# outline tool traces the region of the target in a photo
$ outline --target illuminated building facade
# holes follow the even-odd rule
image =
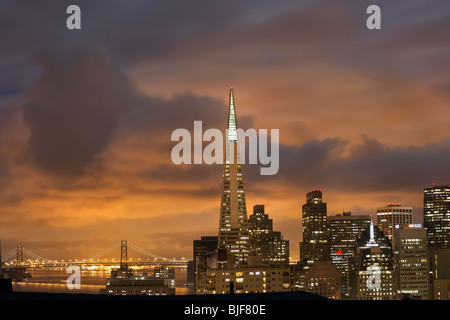
[[[304,280],[305,286],[305,291],[319,295],[325,297],[333,299],[341,299],[341,274],[334,265],[331,260],[318,260],[313,262],[309,269],[306,271]]]
[[[273,231],[273,224],[272,219],[269,219],[267,214],[265,214],[264,205],[255,205],[253,208],[253,214],[249,216],[248,222],[250,238],[251,254],[255,256],[260,256],[262,259],[262,263],[274,265],[285,264],[289,264],[289,241],[282,238],[281,232]]]
[[[106,288],[100,290],[100,294],[113,295],[146,295],[155,296],[175,295],[175,287],[170,286],[166,283],[164,279],[159,279],[151,277],[142,277],[136,276],[136,277],[124,279],[120,278],[116,279],[108,279]]]
[[[298,262],[294,264],[290,264],[291,284],[292,290],[295,291],[305,291],[305,274],[309,267],[307,264],[302,261],[296,261]]]
[[[258,293],[281,292],[287,292],[291,291],[290,276],[289,266],[282,267],[254,266],[248,265],[244,267],[217,269],[208,269],[207,278],[208,294],[228,294],[233,293],[237,294],[246,293]]]
[[[413,211],[412,207],[403,206],[398,203],[391,203],[384,207],[377,208],[377,224],[379,229],[392,241],[392,238],[395,226],[401,224],[413,224]]]
[[[126,275],[121,272],[111,272],[111,278],[107,278],[107,284],[105,289],[100,289],[100,294],[111,295],[141,295],[158,296],[175,295],[175,272],[173,268],[169,267],[156,267],[152,274],[145,273],[137,275],[134,275],[130,270]]]
[[[331,260],[336,268],[341,272],[341,291],[342,297],[349,297],[349,261],[354,255],[357,240],[365,230],[369,227],[371,219],[369,215],[351,215],[351,212],[344,212],[342,215],[340,214],[328,217],[329,232],[330,252]]]
[[[434,186],[429,188],[424,188],[424,227],[427,231],[427,240],[429,246],[444,248],[450,248],[450,186]]]
[[[212,251],[207,252],[205,255],[198,257],[196,279],[196,283],[195,290],[196,294],[208,294],[208,280],[207,275],[209,270],[214,269],[224,269],[228,268],[228,257],[226,249],[219,249],[217,248]]]
[[[371,222],[369,227],[358,240],[358,246],[356,252],[356,288],[357,300],[392,300],[395,298],[394,279],[394,271],[392,257],[392,249],[390,240]]]
[[[412,298],[419,298],[423,300],[428,299],[429,275],[428,256],[427,247],[426,230],[420,225],[412,224],[396,225],[394,232],[394,240],[393,242],[394,248],[395,276],[396,290],[398,296],[406,295]]]
[[[233,89],[230,89],[228,120],[228,127],[226,137],[226,147],[224,158],[223,179],[219,226],[218,243],[218,248],[227,250],[229,266],[236,266],[245,262],[250,252],[250,248],[248,227],[246,203],[243,178],[242,165],[240,162],[236,118],[235,105]]]
[[[158,266],[153,269],[153,277],[157,278],[170,279],[175,280],[175,269],[172,267],[160,266]]]
[[[302,207],[302,224],[303,240],[300,246],[300,256],[302,260],[313,261],[323,259],[330,259],[330,249],[328,239],[327,212],[327,204],[323,202],[321,190],[314,190],[306,194],[306,203]]]

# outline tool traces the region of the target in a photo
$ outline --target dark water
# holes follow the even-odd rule
[[[22,282],[13,282],[13,291],[20,292],[38,292],[61,293],[73,293],[94,294],[98,294],[100,289],[106,288],[106,279],[110,277],[110,271],[99,271],[93,270],[85,271],[81,271],[81,289],[68,289],[66,282],[71,273],[67,273],[65,268],[31,268],[27,270],[33,277]],[[193,289],[185,286],[187,277],[187,270],[183,268],[175,268],[175,275],[176,295],[185,295],[194,293]],[[134,274],[138,274],[150,270],[137,270]]]

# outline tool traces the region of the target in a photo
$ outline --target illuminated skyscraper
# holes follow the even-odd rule
[[[401,224],[412,224],[413,220],[412,218],[413,211],[412,207],[403,206],[398,203],[391,203],[386,206],[377,208],[377,224],[379,229],[392,241],[393,234],[395,226]]]
[[[300,246],[300,256],[302,260],[314,261],[324,259],[330,259],[330,251],[328,239],[327,212],[327,204],[322,199],[322,190],[314,190],[306,194],[306,204],[302,205],[303,240]]]
[[[274,265],[289,264],[289,240],[284,240],[282,237],[281,232],[273,231],[273,222],[264,211],[264,205],[255,205],[253,208],[253,214],[249,217],[248,221],[250,237],[251,253],[252,255],[261,257],[263,263]]]
[[[356,268],[356,295],[358,300],[391,300],[395,298],[394,279],[394,272],[392,252],[392,246],[388,237],[380,230],[371,223],[367,230],[361,236],[356,243],[358,243],[355,256]]]
[[[450,186],[434,186],[429,188],[424,188],[424,226],[427,230],[427,241],[430,246],[442,248],[450,248]]]
[[[351,215],[351,212],[343,212],[343,214],[328,217],[329,230],[330,252],[332,262],[341,273],[342,277],[341,282],[341,292],[343,297],[347,297],[349,294],[349,260],[354,256],[357,240],[361,235],[369,227],[371,219],[370,215]]]
[[[429,281],[430,281],[427,246],[426,231],[421,225],[411,224],[402,224],[395,227],[393,240],[395,269],[395,280],[397,294],[402,295],[409,295],[412,297],[419,297],[422,299],[428,299],[429,291],[428,293]]]
[[[250,251],[249,235],[246,204],[243,179],[242,164],[240,163],[235,105],[233,89],[230,89],[228,120],[224,160],[222,196],[221,201],[218,242],[218,249],[227,249],[228,261],[229,266],[238,265],[246,261]]]

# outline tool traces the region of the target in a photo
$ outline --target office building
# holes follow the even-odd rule
[[[158,278],[167,279],[171,279],[175,280],[175,270],[173,267],[161,266],[155,266],[153,270],[153,277]]]
[[[429,273],[427,245],[426,230],[421,225],[415,224],[402,224],[395,227],[393,240],[395,272],[396,293],[399,299],[405,298],[416,298],[424,300],[428,299]]]
[[[196,294],[206,294],[209,292],[208,287],[208,280],[207,275],[209,270],[214,269],[224,269],[228,268],[228,259],[227,250],[223,248],[217,248],[209,252],[204,255],[197,257],[197,264],[195,290]],[[236,268],[236,266],[233,266],[229,268]]]
[[[292,291],[306,291],[305,286],[305,275],[307,270],[309,270],[309,267],[306,262],[302,261],[296,261],[298,262],[294,264],[290,264],[290,268],[291,284]]]
[[[111,295],[145,295],[158,296],[175,295],[175,287],[170,287],[165,283],[163,279],[159,279],[135,276],[137,277],[125,279],[108,279],[106,288],[100,290],[100,294]]]
[[[187,265],[187,276],[186,285],[189,287],[195,287],[195,269],[194,260],[188,260]]]
[[[214,254],[215,250],[217,250],[218,242],[218,236],[202,236],[200,240],[193,240],[193,266],[191,271],[195,272],[190,276],[193,280],[193,284],[197,293],[206,292],[206,278],[206,273],[208,257]]]
[[[349,298],[349,260],[355,255],[356,242],[363,232],[369,227],[371,219],[370,215],[352,215],[351,212],[343,212],[343,214],[328,217],[330,252],[331,260],[336,268],[341,272],[341,292],[342,298]]]
[[[274,265],[289,264],[289,241],[282,238],[281,232],[273,231],[273,224],[272,219],[269,219],[267,214],[265,214],[264,205],[255,205],[253,208],[253,214],[249,216],[248,223],[250,239],[251,255],[256,256],[260,256],[262,259],[262,263]]]
[[[131,269],[112,270],[111,277],[107,279],[107,284],[105,288],[100,290],[100,294],[111,295],[143,295],[158,296],[175,295],[175,272],[173,268],[167,267],[156,267],[152,274],[144,273],[135,276]]]
[[[302,207],[302,224],[303,239],[300,245],[300,256],[302,260],[312,261],[323,259],[330,259],[330,249],[328,239],[327,212],[327,204],[323,202],[321,190],[314,190],[306,194],[306,202]]]
[[[291,291],[290,272],[289,266],[262,266],[258,264],[249,263],[245,265],[241,265],[237,268],[208,269],[207,274],[207,282],[208,294],[227,294],[258,293],[281,292],[287,292]]]
[[[214,250],[217,249],[218,241],[218,237],[216,236],[202,236],[200,240],[194,240],[193,243],[193,255],[194,265],[196,262],[196,258]]]
[[[450,186],[434,186],[424,189],[424,227],[427,231],[427,237],[428,245],[433,247],[450,248]]]
[[[358,300],[392,300],[395,298],[394,279],[394,272],[391,241],[371,222],[369,227],[361,236],[357,241],[356,260],[355,258],[356,265],[355,269],[356,275],[356,296]]]
[[[377,208],[377,226],[392,242],[392,238],[395,226],[401,224],[413,224],[413,211],[412,207],[403,206],[398,203],[391,203],[386,206]]]
[[[336,300],[341,299],[341,274],[334,265],[331,260],[317,260],[312,263],[309,269],[305,272],[304,281],[305,287],[305,291],[319,295],[325,297]]]

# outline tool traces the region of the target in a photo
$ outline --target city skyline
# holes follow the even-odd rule
[[[264,205],[273,222],[273,228],[296,242],[301,242],[301,209],[306,193],[321,188],[330,216],[351,210],[352,215],[376,215],[376,209],[394,201],[413,208],[413,223],[423,223],[423,189],[433,185],[450,184],[449,81],[448,30],[450,26],[449,4],[441,1],[422,1],[381,3],[383,18],[382,30],[370,31],[365,26],[367,3],[320,1],[245,2],[231,1],[219,4],[201,1],[175,2],[171,4],[103,2],[76,1],[82,11],[82,30],[66,30],[66,2],[6,1],[0,5],[0,20],[6,25],[0,31],[4,44],[0,52],[0,235],[5,252],[21,244],[47,258],[82,258],[99,252],[122,239],[127,239],[153,253],[173,257],[190,257],[192,240],[204,235],[216,235],[221,195],[221,165],[177,166],[170,162],[171,132],[179,127],[191,130],[194,120],[202,120],[205,128],[224,128],[228,107],[228,87],[234,87],[241,128],[275,128],[280,130],[280,170],[275,176],[260,176],[260,166],[244,165],[247,209],[259,204]],[[36,21],[34,26],[21,21]]]

